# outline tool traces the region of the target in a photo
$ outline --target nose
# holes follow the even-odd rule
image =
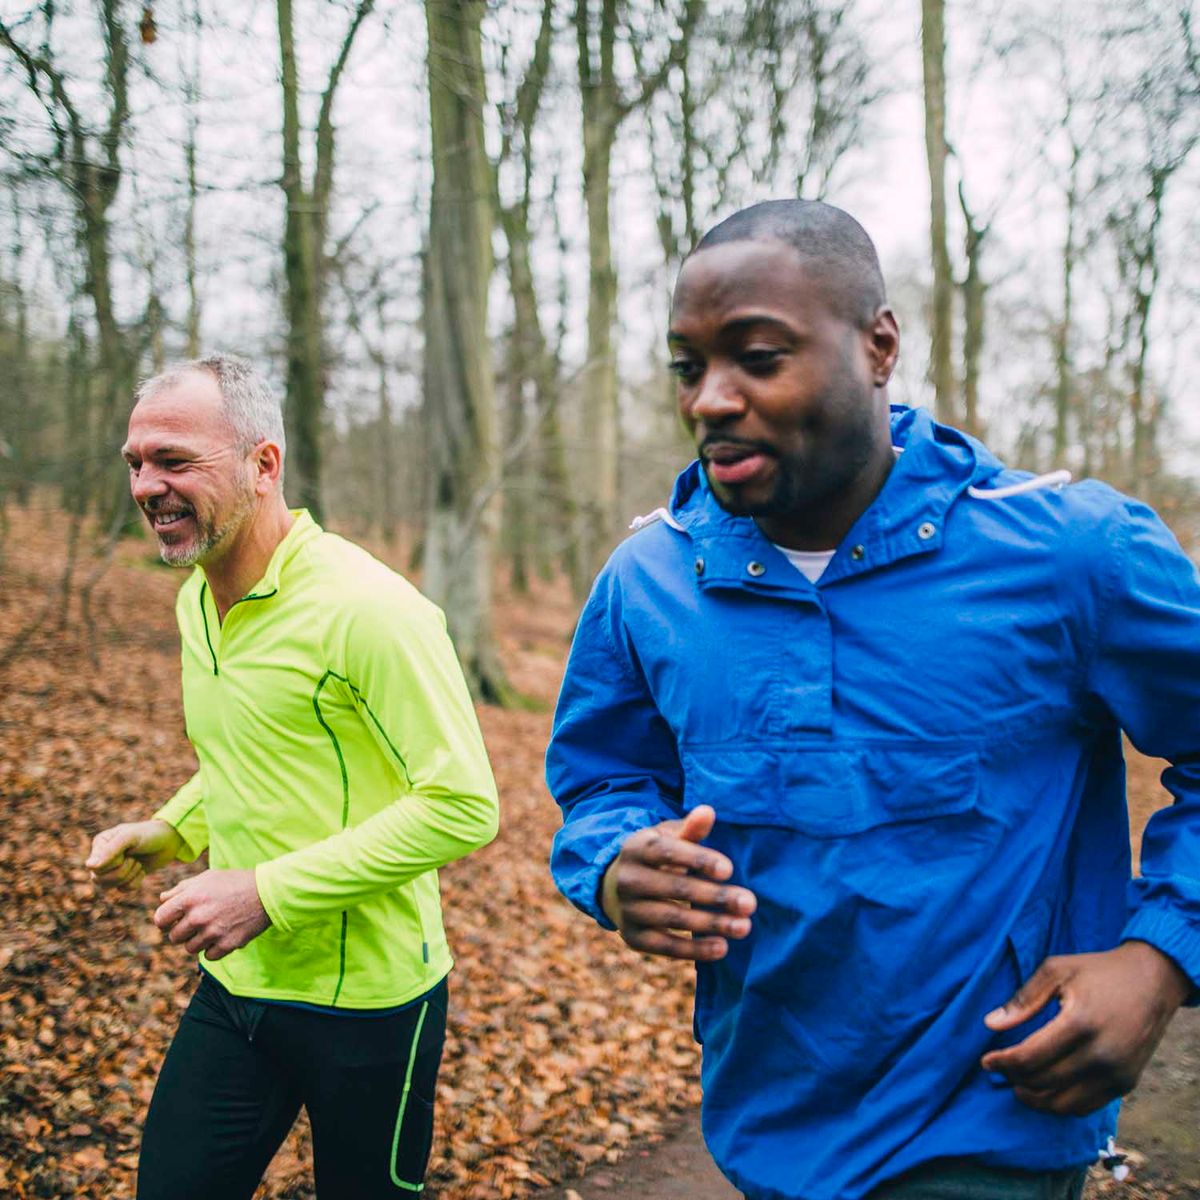
[[[168,489],[166,484],[160,473],[152,464],[143,463],[136,469],[131,468],[130,486],[132,495],[136,503],[143,505],[153,497],[165,495]]]
[[[716,364],[710,364],[697,384],[691,396],[685,399],[684,415],[693,424],[702,423],[709,427],[717,426],[731,419],[743,415],[746,409],[746,401],[731,372],[725,370]]]

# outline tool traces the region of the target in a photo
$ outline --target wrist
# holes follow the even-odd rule
[[[599,890],[599,896],[600,906],[604,914],[614,927],[620,928],[620,906],[617,890],[616,868],[619,860],[619,855],[610,862],[603,875]]]
[[[1152,944],[1138,939],[1128,939],[1118,948],[1131,956],[1136,956],[1142,969],[1155,981],[1156,989],[1173,1010],[1182,1006],[1193,993],[1194,988],[1191,980],[1171,957]]]

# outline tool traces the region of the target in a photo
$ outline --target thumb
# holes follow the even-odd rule
[[[1004,1005],[988,1013],[984,1018],[985,1026],[994,1031],[1006,1031],[1025,1022],[1035,1015],[1052,999],[1058,994],[1060,983],[1059,975],[1044,961],[1035,972]]]
[[[100,870],[115,863],[135,841],[136,837],[132,831],[127,829],[114,828],[102,832],[95,837],[85,866],[92,871]]]
[[[714,826],[716,818],[715,810],[710,805],[700,805],[687,813],[682,822],[678,835],[684,840],[696,843],[700,842],[710,834]]]

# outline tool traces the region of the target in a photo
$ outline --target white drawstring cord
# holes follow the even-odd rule
[[[659,520],[663,521],[676,531],[683,532],[684,528],[670,513],[665,507],[659,507],[648,514],[641,516],[636,516],[629,525],[630,530],[637,531]]]
[[[967,489],[969,495],[975,499],[998,500],[1045,488],[1059,488],[1071,482],[1072,475],[1069,470],[1062,469],[1031,478],[1012,485],[993,489],[984,489],[971,486]]]

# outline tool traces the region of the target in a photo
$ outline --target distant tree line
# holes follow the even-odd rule
[[[481,0],[277,0],[270,53],[277,64],[275,170],[260,182],[279,197],[260,289],[277,297],[275,325],[249,337],[286,386],[290,497],[317,513],[416,552],[425,588],[445,609],[476,693],[501,702],[510,694],[493,649],[491,587],[499,565],[514,588],[563,572],[580,597],[631,512],[656,504],[687,452],[674,422],[669,378],[660,367],[630,371],[622,348],[648,345],[645,313],[661,323],[673,272],[708,223],[767,195],[841,199],[873,147],[881,152],[880,115],[900,87],[874,55],[878,36],[858,4],[821,0],[526,0],[490,7]],[[983,22],[967,6],[922,0],[920,38],[929,257],[898,282],[918,303],[905,316],[937,415],[988,437],[1031,468],[1064,461],[1184,512],[1192,491],[1161,469],[1172,416],[1159,338],[1177,191],[1193,181],[1200,87],[1189,5],[1181,0],[1110,0],[1082,30],[1067,3],[1014,5],[1003,21]],[[5,511],[49,487],[76,521],[97,520],[106,545],[132,520],[115,454],[135,380],[173,356],[197,354],[215,320],[198,220],[223,194],[220,173],[204,165],[206,52],[243,39],[212,0],[84,0],[72,7],[43,2],[0,20],[0,539]],[[389,232],[387,209],[367,197],[350,219],[337,214],[346,123],[355,66],[424,35],[421,237],[407,246]],[[178,132],[164,237],[147,233],[139,190],[151,113],[167,113]],[[969,101],[979,93],[1013,97],[1012,160],[1001,188],[971,143]],[[1018,195],[1053,216],[1054,253],[1024,244],[1007,222]],[[625,241],[636,233],[651,247],[640,277],[630,278]],[[576,335],[570,309],[581,290],[586,317]],[[1033,253],[1041,286],[1021,286]],[[370,114],[381,147],[390,128]]]

